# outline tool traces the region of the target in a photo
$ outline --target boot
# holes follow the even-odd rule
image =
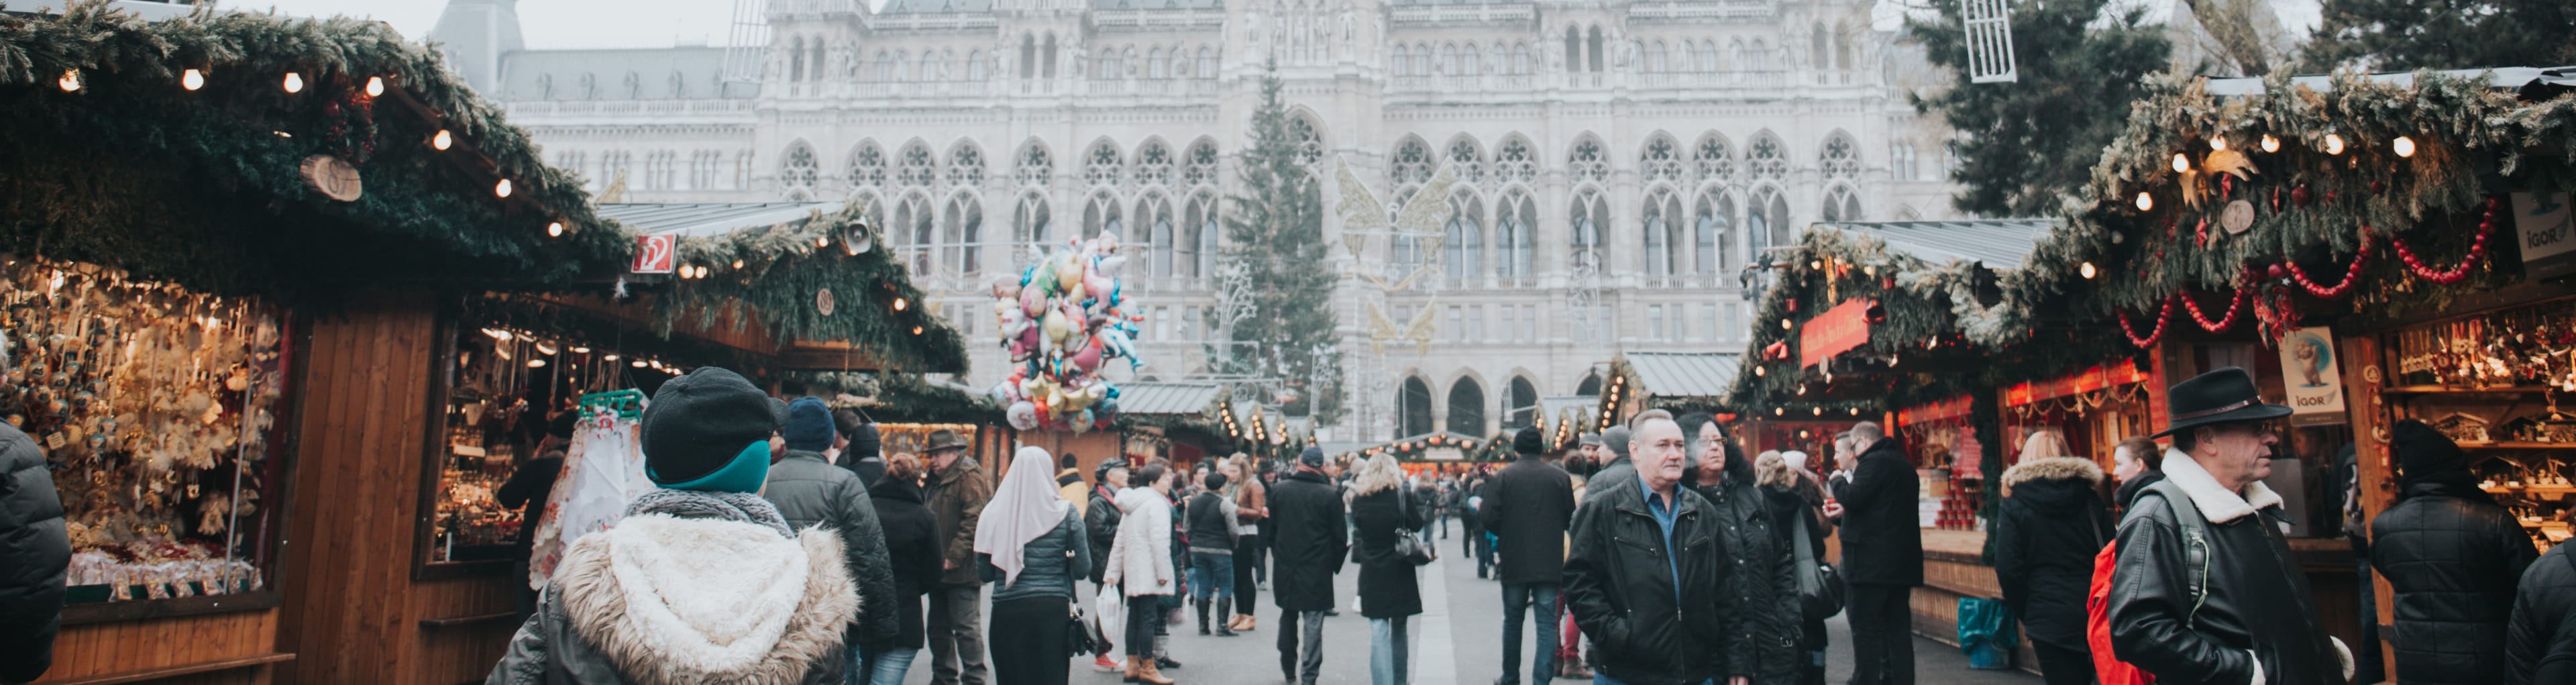
[[[1125,665],[1122,683],[1138,683],[1142,671],[1142,665],[1147,660],[1134,656],[1127,656],[1124,661]]]
[[[1241,616],[1241,625],[1237,630],[1243,632],[1254,632],[1257,628],[1257,618],[1255,614],[1247,613]]]
[[[1216,598],[1216,614],[1220,616],[1232,615],[1233,603],[1231,596]],[[1238,636],[1231,623],[1217,626],[1215,636]]]
[[[1209,601],[1202,599],[1192,601],[1197,620],[1198,634],[1205,636],[1211,635],[1209,613],[1210,609]]]
[[[1153,639],[1153,648],[1154,658],[1147,661],[1146,666],[1150,669],[1154,668],[1179,669],[1183,664],[1171,658],[1168,652],[1168,635],[1156,635]]]
[[[1146,658],[1133,658],[1138,664],[1137,682],[1152,685],[1173,685],[1174,681],[1160,674],[1154,659]]]

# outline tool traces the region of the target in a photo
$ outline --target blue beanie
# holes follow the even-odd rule
[[[809,397],[798,399],[788,404],[785,423],[780,432],[785,442],[785,448],[790,450],[819,452],[830,447],[835,435],[835,427],[830,411],[822,400]]]
[[[1301,453],[1299,459],[1300,463],[1312,467],[1322,467],[1325,462],[1325,453],[1317,446],[1307,446]]]

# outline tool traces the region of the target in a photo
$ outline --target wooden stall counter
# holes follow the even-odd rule
[[[275,651],[278,595],[266,591],[139,602],[77,604],[66,606],[51,668],[36,685],[96,685],[143,682],[265,685],[270,682],[275,665],[295,659],[293,654]]]

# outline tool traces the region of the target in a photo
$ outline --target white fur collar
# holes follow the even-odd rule
[[[612,661],[630,682],[655,684],[717,681],[778,684],[797,683],[813,666],[839,654],[842,627],[856,616],[857,600],[838,536],[812,528],[791,540],[764,526],[746,522],[650,514],[625,517],[612,529],[584,537],[567,552],[555,579],[577,633]]]
[[[2260,481],[2249,483],[2241,493],[2228,491],[2189,456],[2178,450],[2168,449],[2162,467],[2166,479],[2180,486],[2207,522],[2225,524],[2263,509],[2280,506],[2284,500]]]

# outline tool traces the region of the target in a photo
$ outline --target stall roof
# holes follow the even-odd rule
[[[2055,228],[2056,220],[2040,218],[1943,221],[1872,222],[1835,222],[1816,225],[1879,238],[1892,250],[1909,254],[1930,263],[1960,260],[1980,263],[1990,269],[2019,269],[2041,238]]]
[[[1552,419],[1568,408],[1576,408],[1588,412],[1597,407],[1599,400],[1598,395],[1575,395],[1571,396],[1563,396],[1545,397],[1540,400],[1540,415]]]
[[[2492,88],[2521,88],[2537,81],[2555,87],[2576,87],[2576,66],[2556,67],[2500,67],[2489,69],[2465,69],[2432,71],[2435,75],[2460,79],[2487,78]],[[2209,94],[2222,96],[2246,96],[2268,92],[2264,78],[2210,79],[2205,86]],[[2309,75],[2290,78],[2291,85],[2325,93],[2334,89],[2333,77],[2328,75]],[[2416,72],[2395,72],[2369,75],[2369,80],[2411,88],[2417,76]]]
[[[1211,383],[1168,383],[1130,382],[1118,384],[1118,413],[1147,415],[1158,414],[1202,414],[1216,403],[1223,391],[1223,386]]]
[[[764,227],[801,220],[840,209],[841,202],[766,202],[762,203],[614,203],[597,205],[599,215],[621,222],[640,234],[674,234],[684,236],[714,236],[742,229]]]
[[[1623,358],[1635,374],[1648,395],[1670,397],[1724,396],[1732,385],[1740,367],[1740,355],[1731,353],[1683,353],[1633,352],[1624,354]]]

